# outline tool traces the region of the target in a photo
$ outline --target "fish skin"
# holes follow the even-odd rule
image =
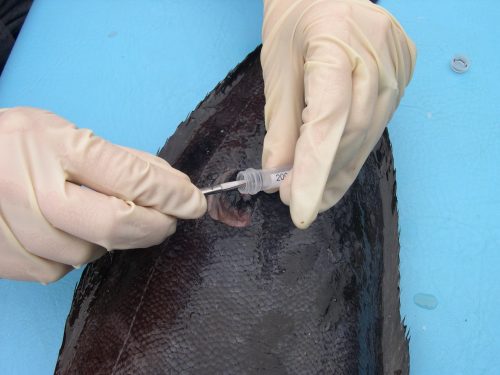
[[[176,234],[154,248],[112,252],[86,267],[74,296],[55,373],[62,374],[402,374],[409,372],[408,340],[399,313],[399,248],[395,174],[389,138],[386,131],[366,162],[353,186],[336,206],[320,215],[307,230],[297,229],[291,221],[288,208],[280,202],[278,194],[260,193],[249,198],[234,192],[217,196],[218,210],[227,213],[228,220],[245,221],[245,227],[229,226],[207,215],[197,220],[179,222]],[[210,186],[219,176],[249,167],[259,167],[265,130],[263,114],[264,102],[262,74],[258,49],[252,53],[212,91],[180,126],[161,151],[159,155],[190,176],[197,186]]]

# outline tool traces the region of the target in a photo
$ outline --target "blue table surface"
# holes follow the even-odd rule
[[[394,13],[417,44],[419,56],[414,78],[389,126],[396,161],[401,235],[401,310],[410,331],[411,374],[498,374],[500,366],[500,271],[499,197],[497,193],[500,182],[500,111],[499,107],[500,57],[500,5],[492,0],[472,1],[382,0],[380,4]],[[171,1],[95,0],[36,0],[0,81],[0,106],[28,105],[49,109],[116,143],[155,153],[176,127],[227,72],[260,43],[262,5],[260,0]],[[0,280],[0,374],[49,374],[53,371],[74,289],[82,271],[74,271],[59,282],[45,287],[37,284]],[[449,70],[449,62],[455,53],[465,53],[472,62],[468,73],[459,75]],[[421,294],[432,295],[434,301],[421,303]]]

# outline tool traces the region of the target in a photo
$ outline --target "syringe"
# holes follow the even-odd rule
[[[207,187],[201,188],[201,192],[206,195],[210,195],[238,189],[237,190],[242,194],[249,194],[254,195],[261,191],[278,188],[287,175],[290,171],[290,168],[285,168],[265,170],[249,168],[238,173],[235,181],[230,181]]]
[[[249,194],[254,195],[261,191],[277,188],[281,185],[282,182],[290,171],[289,168],[272,169],[266,170],[260,169],[248,168],[248,169],[241,171],[237,174],[236,181],[245,181],[245,184],[239,187],[238,190],[241,194]]]

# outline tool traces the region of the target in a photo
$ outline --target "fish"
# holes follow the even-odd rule
[[[308,229],[296,229],[290,217],[289,208],[280,201],[279,194],[260,193],[250,196],[235,191],[209,196],[208,214],[197,220],[179,221],[175,234],[153,248],[111,252],[86,266],[75,292],[55,370],[58,374],[409,374],[409,338],[400,314],[399,287],[399,238],[395,172],[390,141],[386,130],[345,196],[332,208],[320,214]],[[179,126],[158,155],[189,176],[196,186],[205,186],[233,179],[239,170],[260,165],[264,132],[264,85],[258,47],[219,83]]]

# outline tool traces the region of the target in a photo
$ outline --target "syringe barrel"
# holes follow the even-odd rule
[[[237,180],[243,180],[247,183],[242,187],[238,189],[241,194],[256,194],[261,191],[276,188],[278,188],[289,172],[289,168],[283,169],[275,169],[267,170],[248,168],[248,169],[241,171],[237,174]]]

